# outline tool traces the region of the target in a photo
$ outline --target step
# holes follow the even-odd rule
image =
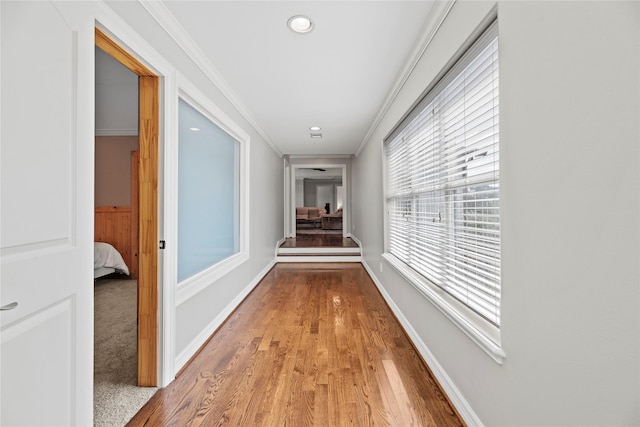
[[[350,247],[346,248],[340,247],[308,247],[304,248],[278,248],[277,262],[361,262],[361,251],[359,247]]]
[[[350,262],[361,262],[362,259],[361,255],[339,255],[328,254],[324,255],[277,255],[276,261],[280,263],[310,263],[314,262],[323,263]]]
[[[361,255],[360,247],[314,247],[292,248],[286,248],[282,247],[278,249],[278,255],[325,255],[329,254],[338,255]]]

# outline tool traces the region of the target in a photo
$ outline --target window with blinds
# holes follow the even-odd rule
[[[385,140],[387,229],[386,238],[386,251],[410,268],[496,327],[500,327],[500,291],[501,281],[499,177],[499,142],[498,49],[497,26],[493,23]]]

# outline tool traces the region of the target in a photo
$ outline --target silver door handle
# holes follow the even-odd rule
[[[5,305],[1,307],[0,306],[0,311],[6,311],[11,310],[17,307],[18,305],[18,303],[16,302],[12,302],[12,303]]]

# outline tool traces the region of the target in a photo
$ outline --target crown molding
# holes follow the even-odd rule
[[[282,152],[260,127],[249,110],[235,93],[230,86],[196,43],[163,3],[159,1],[147,0],[138,0],[139,2],[156,21],[175,42],[189,57],[193,62],[204,74],[221,92],[247,121],[279,157],[283,156]]]
[[[396,81],[368,131],[356,152],[354,156],[358,157],[369,142],[372,136],[380,124],[382,120],[412,74],[418,63],[431,43],[453,6],[456,0],[447,0],[445,1],[436,1],[431,12],[429,14],[429,19],[426,24],[419,43],[408,61],[399,77]]]

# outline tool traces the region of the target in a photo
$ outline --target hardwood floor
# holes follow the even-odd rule
[[[457,426],[464,425],[432,377],[361,264],[280,264],[276,265],[168,387],[157,392],[127,426],[244,426],[251,425],[274,426],[388,426]]]
[[[280,248],[298,248],[321,247],[338,247],[349,248],[358,247],[357,243],[349,237],[345,238],[341,235],[300,235],[293,238],[288,238],[281,244]]]

